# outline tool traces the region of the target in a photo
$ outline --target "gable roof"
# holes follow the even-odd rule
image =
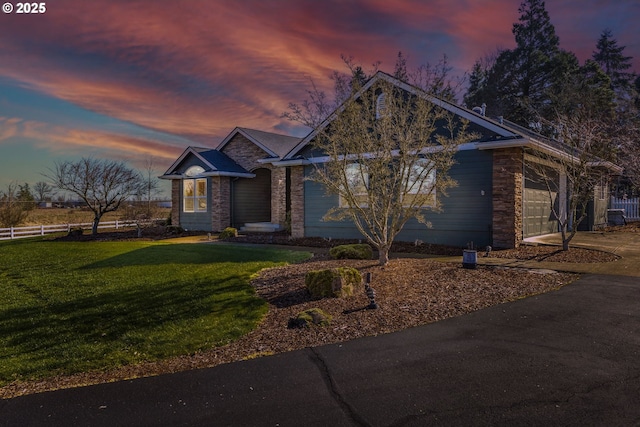
[[[400,80],[379,70],[354,96],[355,100],[368,90],[379,80],[383,80],[412,94],[421,97],[446,110],[467,120],[471,123],[487,130],[495,135],[488,140],[482,139],[471,143],[475,149],[485,150],[514,147],[527,147],[546,152],[559,157],[571,156],[570,151],[565,144],[545,137],[531,130],[502,119],[494,120],[479,113],[460,106],[448,101],[433,96],[421,89]],[[304,148],[312,142],[316,135],[338,117],[345,107],[341,106],[305,137],[282,158],[281,164],[290,164],[304,162],[298,155]],[[602,161],[598,164],[619,174],[622,169],[618,166],[608,161]]]
[[[169,179],[184,178],[183,174],[176,171],[189,156],[194,156],[199,159],[201,163],[205,166],[205,171],[197,176],[221,176],[244,177],[254,177],[255,175],[249,172],[225,154],[219,151],[212,149],[200,147],[188,147],[182,154],[160,178],[163,179]]]
[[[468,120],[496,134],[498,139],[502,140],[504,139],[511,140],[521,138],[521,135],[504,125],[472,111],[448,101],[437,98],[418,88],[402,81],[382,71],[378,71],[373,77],[369,79],[361,89],[353,95],[356,100],[359,97],[373,86],[378,81],[383,80],[410,93],[423,98],[444,109]],[[316,137],[316,135],[338,117],[344,107],[340,106],[326,119],[315,129],[304,138],[289,152],[283,158],[283,160],[291,160]]]
[[[239,127],[237,127],[215,148],[221,151],[237,134],[241,134],[265,152],[271,157],[276,158],[281,158],[300,142],[300,138],[252,129]]]

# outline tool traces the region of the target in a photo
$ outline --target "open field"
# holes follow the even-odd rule
[[[0,374],[0,387],[15,381],[31,380],[80,372],[109,370],[121,366],[189,354],[228,343],[244,335],[255,327],[267,312],[267,303],[256,296],[254,289],[249,285],[250,277],[261,269],[304,259],[309,254],[289,251],[194,244],[174,244],[144,241],[104,242],[77,242],[27,239],[0,243]]]
[[[48,208],[44,209],[35,209],[29,212],[27,219],[21,226],[42,225],[48,225],[74,223],[84,223],[93,221],[93,212],[85,208]],[[128,219],[126,209],[121,209],[115,212],[110,212],[104,215],[102,221],[111,221]],[[157,209],[154,213],[155,218],[168,218],[170,211],[169,209]]]

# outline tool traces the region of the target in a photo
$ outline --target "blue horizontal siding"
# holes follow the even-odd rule
[[[212,226],[211,215],[207,212],[181,212],[180,217],[180,225],[183,229],[187,230],[204,231],[212,231]]]
[[[472,240],[476,246],[483,247],[491,243],[492,206],[492,152],[472,150],[458,152],[455,157],[457,162],[450,170],[451,177],[457,181],[458,186],[448,190],[448,198],[438,194],[442,207],[441,213],[427,212],[425,216],[433,227],[429,228],[413,219],[408,222],[395,240],[412,242],[418,239],[426,243],[442,244],[456,246],[465,246]],[[358,238],[362,237],[351,221],[333,222],[322,221],[323,215],[332,207],[339,203],[336,195],[327,195],[320,184],[305,180],[305,236],[332,238]],[[313,166],[308,166],[305,172],[308,176],[313,170]]]

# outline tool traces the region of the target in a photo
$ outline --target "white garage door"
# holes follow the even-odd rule
[[[554,233],[558,231],[558,223],[552,208],[552,200],[557,207],[558,199],[558,192],[552,192],[551,197],[548,189],[542,178],[528,167],[525,170],[525,185],[523,197],[523,237],[525,238],[540,235]]]

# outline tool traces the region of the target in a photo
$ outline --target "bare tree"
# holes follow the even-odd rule
[[[26,220],[30,210],[24,201],[20,199],[19,195],[20,191],[20,187],[16,182],[11,182],[7,187],[6,191],[0,193],[0,225],[7,227],[16,227]]]
[[[142,200],[146,205],[144,214],[148,218],[152,218],[154,209],[153,208],[153,198],[159,194],[159,181],[157,177],[158,173],[155,169],[155,163],[154,159],[150,157],[145,160],[145,167],[141,175],[141,184],[139,194]]]
[[[341,57],[342,61],[349,70],[348,74],[337,71],[333,71],[329,78],[333,81],[333,96],[329,97],[324,91],[320,89],[311,78],[310,83],[311,89],[307,89],[307,98],[301,103],[289,103],[288,108],[289,111],[283,113],[282,117],[302,124],[312,129],[317,127],[334,111],[367,81],[369,77],[377,72],[380,62],[373,63],[371,69],[367,71],[360,65],[356,63],[352,56],[347,56],[343,54]],[[403,60],[400,54],[398,60]]]
[[[607,192],[609,177],[617,167],[608,160],[611,156],[613,145],[607,121],[584,110],[575,110],[570,114],[558,114],[553,124],[556,128],[558,144],[552,149],[545,151],[535,151],[530,154],[536,158],[529,163],[534,172],[534,178],[545,186],[549,195],[549,202],[554,216],[558,221],[562,239],[562,250],[569,250],[571,241],[574,237],[580,223],[588,216],[588,203],[594,199],[596,191]],[[566,204],[560,195],[566,194]]]
[[[55,194],[54,188],[48,183],[43,181],[38,181],[34,186],[34,192],[37,198],[37,202],[44,202],[54,196]]]
[[[461,93],[467,78],[466,74],[462,76],[452,76],[451,72],[453,68],[449,63],[446,53],[436,64],[427,63],[420,66],[414,71],[409,74],[409,81],[415,86],[439,98],[451,101],[456,102],[459,95]],[[399,54],[398,61],[403,60]],[[396,67],[399,67],[397,62]]]
[[[94,212],[92,235],[97,235],[99,222],[104,214],[117,210],[123,202],[138,192],[141,184],[141,178],[138,172],[127,167],[125,163],[110,160],[90,158],[83,158],[78,161],[68,161],[57,163],[48,178],[61,190],[67,191],[76,195]]]
[[[472,137],[467,131],[467,125],[438,105],[440,101],[417,89],[411,92],[394,85],[388,76],[381,74],[381,78],[344,102],[341,107],[317,132],[314,145],[328,157],[327,161],[317,165],[315,171],[309,179],[324,185],[329,194],[338,195],[340,203],[324,215],[325,220],[341,221],[351,219],[359,231],[379,252],[379,264],[387,264],[389,251],[395,238],[409,220],[414,219],[429,227],[425,212],[441,210],[441,197],[456,183],[448,175],[458,145],[470,141]]]

